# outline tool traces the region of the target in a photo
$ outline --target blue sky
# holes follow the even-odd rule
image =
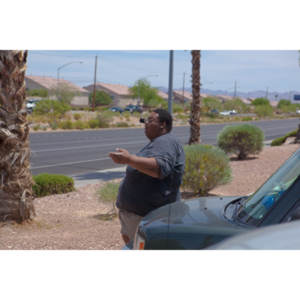
[[[27,75],[48,76],[57,78],[58,68],[70,62],[79,61],[83,63],[73,63],[59,70],[61,77],[83,87],[94,82],[95,58],[97,54],[97,81],[131,86],[139,79],[147,76],[153,86],[163,86],[168,87],[169,77],[169,50],[66,50],[29,50]],[[267,89],[271,92],[288,92],[292,90],[300,90],[300,79],[299,54],[297,50],[201,50],[201,82],[204,88],[215,90],[231,90],[237,80],[238,91],[247,92]],[[190,50],[174,50],[174,67],[173,88],[181,88],[183,84],[184,72],[185,74],[185,87],[191,87],[191,57]]]

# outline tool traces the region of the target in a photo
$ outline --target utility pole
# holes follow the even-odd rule
[[[185,73],[183,73],[183,87],[182,100],[182,104],[184,104],[184,92],[185,78]]]
[[[96,84],[96,80],[97,64],[97,55],[95,58],[95,68],[94,81],[94,85],[93,100],[93,108],[92,110],[94,113],[95,109],[95,96]]]
[[[169,70],[169,83],[168,100],[168,111],[172,116],[172,107],[173,89],[173,64],[174,50],[170,50]]]
[[[268,99],[268,86],[267,88],[266,95],[266,99]]]
[[[237,82],[235,80],[235,86],[234,95],[234,99],[235,101],[236,93],[236,86]]]

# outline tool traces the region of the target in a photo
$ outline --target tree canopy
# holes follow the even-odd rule
[[[134,86],[129,89],[129,94],[134,98],[136,98],[143,99],[143,102],[146,106],[150,104],[152,105],[155,103],[159,104],[163,104],[165,102],[163,98],[159,96],[158,95],[158,89],[154,87],[151,87],[150,81],[146,79],[140,79],[135,82]]]
[[[268,99],[261,97],[263,98],[257,98],[251,102],[251,105],[257,106],[258,105],[270,105],[270,103]]]
[[[34,109],[34,113],[38,115],[42,115],[46,116],[49,125],[53,123],[59,123],[60,120],[65,116],[66,112],[70,110],[71,108],[66,102],[49,99],[45,100],[42,100],[38,101]]]
[[[111,96],[107,93],[101,90],[97,90],[95,93],[95,104],[96,106],[103,105],[108,105],[112,103],[112,101]],[[89,103],[92,104],[93,104],[93,93],[92,91],[89,95]]]
[[[48,90],[44,89],[34,89],[30,90],[27,90],[26,92],[28,96],[34,96],[38,97],[47,98],[48,96]]]
[[[75,87],[64,82],[63,82],[59,84],[59,93],[60,101],[67,103],[71,103],[72,100],[77,96],[81,96],[81,92]],[[57,85],[53,85],[50,89],[49,92],[49,96],[57,96],[58,87]]]

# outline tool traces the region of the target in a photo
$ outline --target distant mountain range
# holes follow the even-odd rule
[[[300,95],[300,91],[293,91],[289,92],[282,93],[272,92],[268,92],[267,96],[268,100],[278,100],[282,99],[291,100],[291,102],[297,102],[295,101],[294,100],[294,95]],[[237,97],[241,97],[246,99],[249,98],[254,98],[266,97],[266,91],[260,90],[257,91],[252,91],[248,93],[245,93],[237,91],[236,94]],[[226,91],[220,90],[213,90],[201,88],[201,93],[204,94],[208,94],[214,96],[219,95],[223,95],[234,96],[234,92],[231,91],[226,93]],[[161,86],[156,87],[161,91],[165,93],[168,93],[168,88]],[[192,92],[192,88],[190,86],[189,88],[185,88],[185,92],[186,91]],[[182,91],[182,88],[176,88],[178,89],[173,89],[177,91]]]

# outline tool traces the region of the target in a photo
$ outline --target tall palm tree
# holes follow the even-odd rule
[[[191,103],[190,127],[190,138],[188,143],[189,145],[194,144],[199,144],[201,143],[200,136],[200,118],[201,110],[200,81],[200,59],[201,55],[200,50],[193,50],[191,51],[192,59],[192,91],[193,99]]]
[[[30,170],[30,154],[28,137],[29,133],[29,127],[26,119],[27,113],[25,102],[26,97],[25,92],[25,73],[27,66],[27,57],[28,51],[18,50],[0,50],[0,221],[10,220],[14,220],[20,223],[31,218],[35,213],[33,202],[32,184],[33,182]]]

